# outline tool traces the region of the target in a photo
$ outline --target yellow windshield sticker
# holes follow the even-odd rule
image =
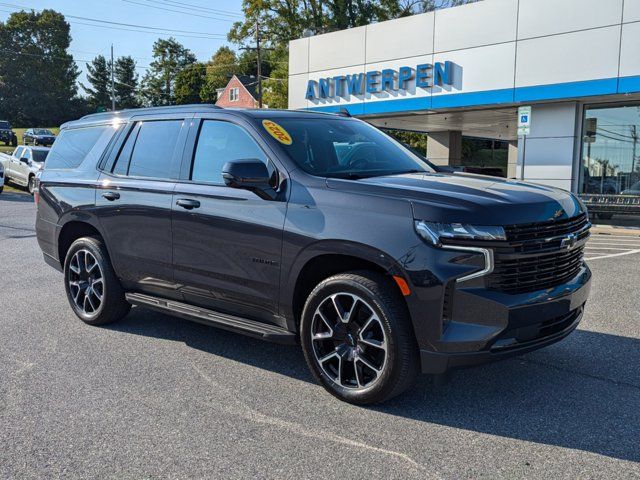
[[[277,123],[270,120],[263,120],[262,122],[263,126],[271,136],[272,136],[281,143],[287,145],[292,145],[292,139],[288,132],[281,126]]]

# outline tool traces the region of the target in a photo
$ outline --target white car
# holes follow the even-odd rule
[[[4,168],[4,181],[13,183],[28,188],[29,193],[33,194],[36,186],[36,175],[43,167],[50,148],[46,147],[24,146],[18,146],[11,155],[2,155],[2,161]]]

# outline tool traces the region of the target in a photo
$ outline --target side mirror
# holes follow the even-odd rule
[[[27,164],[29,164],[29,159],[25,157],[21,157],[23,158],[20,158],[20,162]]]
[[[274,200],[276,196],[276,192],[270,182],[270,175],[265,163],[257,159],[247,159],[245,160],[237,160],[228,162],[223,166],[222,173],[223,178],[226,185],[232,188],[245,189],[253,192],[261,198],[268,200]]]

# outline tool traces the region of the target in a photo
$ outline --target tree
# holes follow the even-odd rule
[[[260,23],[263,40],[268,45],[285,45],[289,40],[302,37],[306,29],[316,34],[359,26],[385,20],[412,13],[409,9],[403,9],[398,0],[243,0],[244,21],[235,23],[228,35],[230,41],[241,44],[252,41],[255,35],[256,22]]]
[[[178,73],[188,65],[192,64],[196,61],[196,57],[186,48],[174,39],[160,39],[155,42],[153,46],[153,55],[154,59],[142,82],[142,96],[146,104],[151,106],[156,105],[169,105],[175,103],[175,81]]]
[[[81,86],[88,95],[88,102],[93,111],[101,109],[111,109],[111,64],[107,61],[103,55],[99,55],[94,58],[92,62],[87,64],[87,79],[90,85],[89,88],[81,83]]]
[[[435,10],[440,9],[458,6],[476,2],[481,0],[422,0],[418,2],[417,8],[419,12],[427,12]]]
[[[115,80],[114,85],[116,100],[116,104],[118,109],[136,108],[140,106],[138,95],[138,81],[139,77],[136,71],[136,64],[134,59],[129,56],[118,57],[115,63],[114,70],[114,74]]]
[[[205,83],[206,77],[206,69],[204,64],[200,63],[195,63],[185,67],[184,69],[180,71],[176,77],[175,84],[175,99],[177,104],[193,104],[202,102],[200,93]]]
[[[288,54],[287,49],[280,47],[272,52],[268,59],[271,69],[268,78],[263,79],[263,103],[271,108],[277,108],[284,109],[288,108]]]
[[[77,90],[76,82],[79,72],[68,50],[71,41],[70,28],[63,15],[50,9],[39,12],[29,12],[23,11],[12,13],[5,23],[0,22],[0,49],[3,53],[0,57],[0,118],[7,118],[15,125],[37,125],[48,126],[57,125],[69,119],[73,112]]]
[[[238,67],[238,63],[236,55],[229,47],[223,46],[218,49],[214,54],[211,59],[206,65],[206,77],[200,93],[201,98],[204,102],[213,103],[217,100],[217,89],[224,88],[232,75],[241,73]]]

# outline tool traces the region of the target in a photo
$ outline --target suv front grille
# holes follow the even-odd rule
[[[525,293],[554,287],[562,284],[576,275],[583,262],[584,245],[574,249],[519,258],[502,258],[499,254],[495,256],[494,272],[488,277],[488,285],[491,289],[503,291],[507,293]]]
[[[505,231],[509,242],[540,240],[561,236],[576,232],[585,227],[588,223],[588,219],[585,212],[577,216],[567,219],[556,221],[550,221],[538,223],[506,226]]]
[[[530,292],[552,288],[564,283],[576,275],[583,264],[584,246],[589,235],[590,224],[586,213],[577,216],[557,221],[549,221],[536,224],[514,225],[505,227],[507,241],[494,249],[494,272],[487,277],[488,288],[514,294]],[[570,249],[562,241],[572,234],[575,246]]]

